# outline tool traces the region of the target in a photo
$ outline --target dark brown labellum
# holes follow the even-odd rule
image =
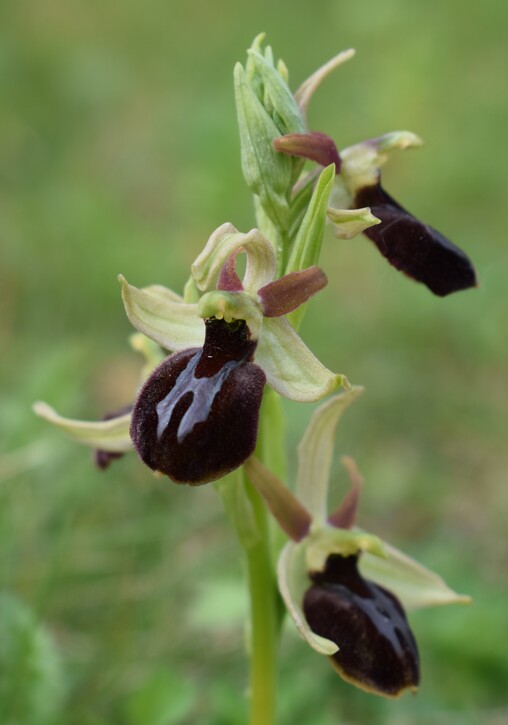
[[[369,206],[373,214],[381,220],[381,224],[368,228],[364,232],[375,244],[383,256],[396,268],[415,280],[424,284],[436,295],[441,296],[476,286],[477,282],[474,267],[465,253],[433,228],[419,221],[396,202],[380,185],[376,184],[356,191],[355,207]]]
[[[229,324],[222,320],[206,320],[206,337],[203,349],[192,349],[170,356],[154,371],[141,390],[133,412],[131,428],[131,436],[140,457],[152,469],[164,473],[177,483],[202,484],[217,479],[242,464],[253,452],[256,444],[259,412],[266,377],[262,369],[252,361],[257,342],[250,340],[248,328],[243,320]]]
[[[328,557],[324,572],[311,574],[311,578],[314,582],[305,594],[303,608],[308,624],[315,633],[336,643],[339,649],[331,658],[335,668],[344,679],[370,692],[390,697],[398,697],[406,688],[415,689],[419,682],[419,657],[416,643],[401,605],[395,596],[383,588],[362,578],[357,568],[358,556],[345,557],[333,554]]]

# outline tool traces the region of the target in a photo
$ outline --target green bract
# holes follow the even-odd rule
[[[302,133],[306,130],[302,112],[288,85],[288,72],[283,62],[275,63],[270,45],[262,49],[264,35],[260,34],[254,41],[249,50],[245,69],[239,62],[234,69],[234,88],[241,147],[241,160],[243,173],[246,183],[253,193],[258,221],[274,240],[279,271],[283,270],[291,238],[290,229],[294,221],[291,207],[293,185],[297,180],[303,167],[303,160],[285,156],[274,150],[273,141],[283,135],[290,133]]]
[[[254,89],[255,81],[249,79],[240,63],[235,66],[234,77],[235,95],[241,146],[241,158],[243,174],[247,185],[258,198],[265,212],[273,223],[284,229],[288,227],[289,215],[288,194],[290,190],[293,176],[293,164],[291,160],[278,154],[272,146],[272,141],[283,133],[263,104]]]

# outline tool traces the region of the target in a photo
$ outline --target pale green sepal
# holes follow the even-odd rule
[[[78,420],[62,417],[50,406],[43,402],[36,402],[33,406],[33,411],[39,416],[58,427],[76,442],[106,451],[122,453],[131,450],[133,446],[129,432],[131,417],[130,413],[106,421],[92,422]]]
[[[308,207],[295,240],[289,261],[286,267],[285,273],[299,271],[318,264],[324,232],[327,212],[327,206],[335,175],[335,165],[331,164],[322,171],[315,187]],[[291,313],[287,318],[296,329],[299,325],[303,317],[306,305],[301,305],[298,309]]]
[[[258,290],[273,280],[276,272],[276,260],[274,248],[270,241],[257,229],[252,229],[246,234],[238,232],[232,225],[227,223],[218,228],[210,237],[205,247],[192,265],[192,273],[198,287],[203,291],[214,289],[223,266],[231,254],[245,252],[247,257],[247,264],[244,278],[242,282],[245,292],[255,296]]]
[[[143,288],[144,292],[153,296],[157,297],[162,300],[173,302],[181,303],[184,301],[181,295],[166,287],[162,285],[157,284],[153,284]]]
[[[394,150],[402,150],[410,148],[417,148],[423,146],[423,140],[415,133],[408,131],[393,131],[373,139],[370,143],[375,146],[377,151],[380,156],[382,164],[388,156],[383,156]]]
[[[143,289],[139,289],[129,284],[123,276],[119,274],[119,280],[122,285],[122,297],[127,315],[132,325],[138,330],[167,350],[175,352],[203,345],[205,329],[202,319],[197,315],[197,305],[174,301],[169,298]]]
[[[168,356],[161,348],[158,343],[156,343],[142,333],[138,332],[132,334],[129,338],[129,343],[134,350],[142,354],[145,359],[145,363],[141,373],[141,381],[146,380],[153,370]]]
[[[379,169],[386,161],[390,153],[395,150],[402,150],[421,146],[423,142],[416,134],[408,131],[395,131],[374,139],[369,140],[349,147],[341,151],[342,166],[341,173],[351,194],[354,196],[356,190],[365,187],[375,185],[379,180]]]
[[[246,183],[253,193],[259,196],[264,209],[272,221],[283,229],[287,229],[289,209],[287,197],[290,188],[293,171],[293,164],[290,157],[277,153],[271,142],[282,134],[252,88],[241,64],[236,64],[234,74],[235,96],[240,137],[242,169]]]
[[[315,402],[346,383],[345,377],[339,374],[335,374],[326,368],[311,352],[285,318],[264,318],[262,333],[259,340],[255,358],[266,374],[268,383],[276,392],[289,399],[301,402]]]
[[[264,85],[264,90],[266,99],[265,104],[268,103],[282,122],[283,126],[279,128],[279,135],[291,133],[304,133],[306,130],[300,109],[297,104],[294,97],[285,81],[269,59],[265,58],[257,51],[253,49],[248,49],[248,58],[252,60],[256,71],[260,72]]]
[[[219,319],[223,319],[228,323],[238,320],[245,320],[251,334],[252,339],[256,340],[259,336],[260,331],[263,323],[263,315],[259,304],[254,298],[243,292],[228,292],[218,290],[205,293],[198,303],[198,314],[201,318],[206,319],[213,317]]]
[[[352,239],[370,227],[382,222],[372,214],[370,208],[366,207],[357,209],[337,209],[329,207],[327,211],[327,216],[333,226],[333,232],[335,237],[339,239]]]
[[[337,554],[345,557],[355,555],[361,552],[369,552],[378,558],[386,557],[384,543],[376,536],[357,529],[342,529],[327,525],[314,524],[309,535],[306,540],[307,542],[305,558],[307,571],[312,572],[320,572],[324,571],[328,557],[332,554]]]
[[[412,609],[459,603],[466,604],[471,602],[471,598],[465,595],[461,595],[453,591],[440,576],[426,568],[399,550],[383,542],[385,557],[381,558],[369,553],[363,554],[360,558],[359,567],[363,576],[393,592],[401,601],[405,608]]]
[[[307,108],[312,96],[324,79],[334,71],[338,67],[355,55],[355,49],[349,49],[341,52],[322,66],[307,79],[302,83],[295,93],[295,98],[303,112],[306,113]]]
[[[314,633],[309,626],[303,612],[303,602],[304,596],[311,583],[307,573],[305,552],[306,541],[297,544],[290,542],[283,548],[278,561],[277,570],[279,591],[286,605],[288,612],[293,620],[300,634],[314,650],[323,655],[330,656],[336,653],[339,648],[335,643]]]
[[[363,391],[362,387],[354,386],[350,390],[335,396],[318,407],[311,419],[303,437],[298,447],[298,469],[296,487],[296,495],[311,514],[317,523],[324,523],[327,518],[327,505],[330,471],[333,454],[335,430],[339,420],[346,409]]]

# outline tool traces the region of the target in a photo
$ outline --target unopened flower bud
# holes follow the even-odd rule
[[[290,158],[277,152],[272,145],[275,139],[286,134],[302,134],[306,130],[302,113],[287,83],[287,70],[284,65],[274,63],[273,54],[270,47],[262,48],[263,35],[259,35],[248,52],[248,58],[245,69],[238,62],[234,74],[235,97],[240,135],[242,168],[247,185],[256,196],[264,212],[273,224],[283,230],[287,230],[290,222],[289,207],[289,198],[293,184],[299,176],[303,163],[300,159]]]

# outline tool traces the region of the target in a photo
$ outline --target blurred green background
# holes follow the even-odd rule
[[[506,526],[508,521],[506,413],[507,391],[508,253],[505,242],[508,5],[492,0],[465,5],[461,0],[269,2],[79,2],[75,0],[2,0],[0,7],[0,374],[0,722],[4,725],[167,725],[173,723],[240,724],[245,721],[246,664],[242,647],[246,610],[241,556],[213,488],[189,489],[155,479],[130,455],[102,474],[93,470],[89,451],[71,443],[30,412],[32,400],[45,399],[66,415],[95,418],[130,401],[141,362],[125,343],[131,329],[123,313],[116,276],[120,271],[137,286],[158,282],[181,290],[191,262],[215,227],[228,220],[244,231],[254,224],[250,198],[242,179],[232,89],[232,66],[261,29],[289,67],[292,88],[341,48],[357,47],[357,57],[323,84],[310,107],[310,126],[333,135],[340,146],[403,127],[423,135],[425,149],[395,156],[384,174],[385,186],[404,205],[455,240],[476,262],[482,287],[439,300],[389,267],[365,237],[341,243],[328,234],[322,260],[331,284],[310,306],[302,333],[321,360],[368,388],[338,431],[336,497],[347,486],[338,463],[339,454],[353,454],[367,478],[359,521],[443,574],[455,589],[474,595],[474,606],[416,612],[411,619],[422,654],[423,680],[419,695],[388,703],[343,684],[325,660],[307,649],[288,624],[280,664],[280,720],[281,724],[499,725],[508,721],[506,635],[508,631]],[[287,442],[291,456],[312,407],[291,405]]]

